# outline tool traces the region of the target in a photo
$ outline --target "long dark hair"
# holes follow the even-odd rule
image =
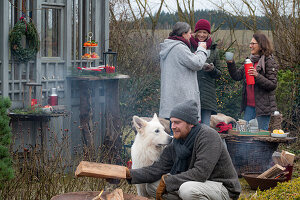
[[[171,31],[169,34],[169,36],[182,36],[183,34],[188,32],[191,28],[191,27],[188,23],[184,22],[177,22],[173,27],[172,33]]]
[[[261,33],[255,33],[254,35],[253,33],[253,38],[257,41],[259,46],[260,46],[261,49],[259,53],[261,54],[259,55],[265,55],[266,57],[271,55],[273,52],[273,48],[271,43],[265,34]]]

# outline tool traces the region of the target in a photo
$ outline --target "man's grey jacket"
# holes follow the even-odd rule
[[[177,191],[183,182],[192,181],[204,182],[207,180],[219,182],[222,182],[229,192],[229,196],[233,199],[238,199],[241,189],[237,174],[231,160],[230,156],[219,135],[215,130],[203,124],[201,124],[200,130],[195,140],[192,155],[190,158],[188,170],[182,173],[174,175],[170,175],[165,178],[166,188],[167,192]],[[153,165],[137,169],[131,169],[130,172],[132,178],[131,181],[132,184],[151,183],[160,179],[162,175],[169,173],[172,167],[176,157],[173,143],[170,143],[164,150],[158,161],[153,163]]]

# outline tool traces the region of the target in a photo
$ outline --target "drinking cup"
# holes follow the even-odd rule
[[[211,50],[206,50],[207,52],[207,58],[211,57],[210,56]]]
[[[230,52],[226,52],[225,55],[226,61],[232,61],[233,59],[234,53]]]
[[[198,42],[198,46],[203,46],[201,47],[205,46],[204,48],[206,49],[207,47],[206,46],[206,42]]]

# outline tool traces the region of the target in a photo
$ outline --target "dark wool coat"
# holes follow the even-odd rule
[[[255,79],[254,91],[255,95],[255,104],[256,116],[270,115],[276,111],[277,109],[275,94],[275,90],[277,86],[277,74],[279,66],[272,55],[265,58],[265,66],[264,70],[259,64],[256,69],[258,73],[258,75]],[[244,66],[237,69],[234,62],[232,63],[228,63],[228,68],[230,75],[234,80],[238,81],[242,80],[243,82],[242,103],[241,107],[241,111],[244,111],[247,105],[246,82]]]
[[[212,114],[216,114],[217,112],[216,88],[216,79],[220,78],[221,74],[220,67],[220,63],[219,52],[217,48],[216,49],[217,45],[218,44],[212,43],[210,50],[211,50],[210,56],[207,60],[206,63],[213,63],[215,67],[212,71],[208,72],[201,70],[197,72],[197,76],[199,87],[200,95],[201,109],[204,109],[212,111]],[[194,49],[191,50],[194,51]]]
[[[237,174],[231,160],[230,156],[219,135],[215,130],[201,123],[201,127],[199,132],[195,139],[192,155],[189,160],[189,166],[188,170],[182,173],[174,175],[169,175],[165,178],[166,188],[167,192],[177,191],[184,182],[193,181],[204,182],[208,180],[212,181],[221,182],[227,188],[229,195],[232,199],[238,199],[241,189]],[[131,181],[132,184],[151,183],[160,179],[162,175],[169,173],[175,161],[176,155],[173,145],[173,142],[164,149],[164,150],[159,160],[155,162],[150,166],[137,169],[131,169],[130,172],[132,178]]]

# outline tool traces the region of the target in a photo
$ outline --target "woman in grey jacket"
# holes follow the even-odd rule
[[[161,43],[160,59],[161,75],[161,92],[159,116],[163,118],[170,118],[170,113],[174,106],[187,100],[192,99],[196,101],[199,107],[199,117],[201,116],[200,111],[200,96],[197,78],[197,71],[201,70],[207,58],[207,52],[204,45],[200,45],[194,53],[191,52],[191,46],[189,40],[191,36],[191,29],[190,25],[184,22],[177,22],[174,26],[172,31],[169,35],[168,39],[165,39],[163,43]]]

